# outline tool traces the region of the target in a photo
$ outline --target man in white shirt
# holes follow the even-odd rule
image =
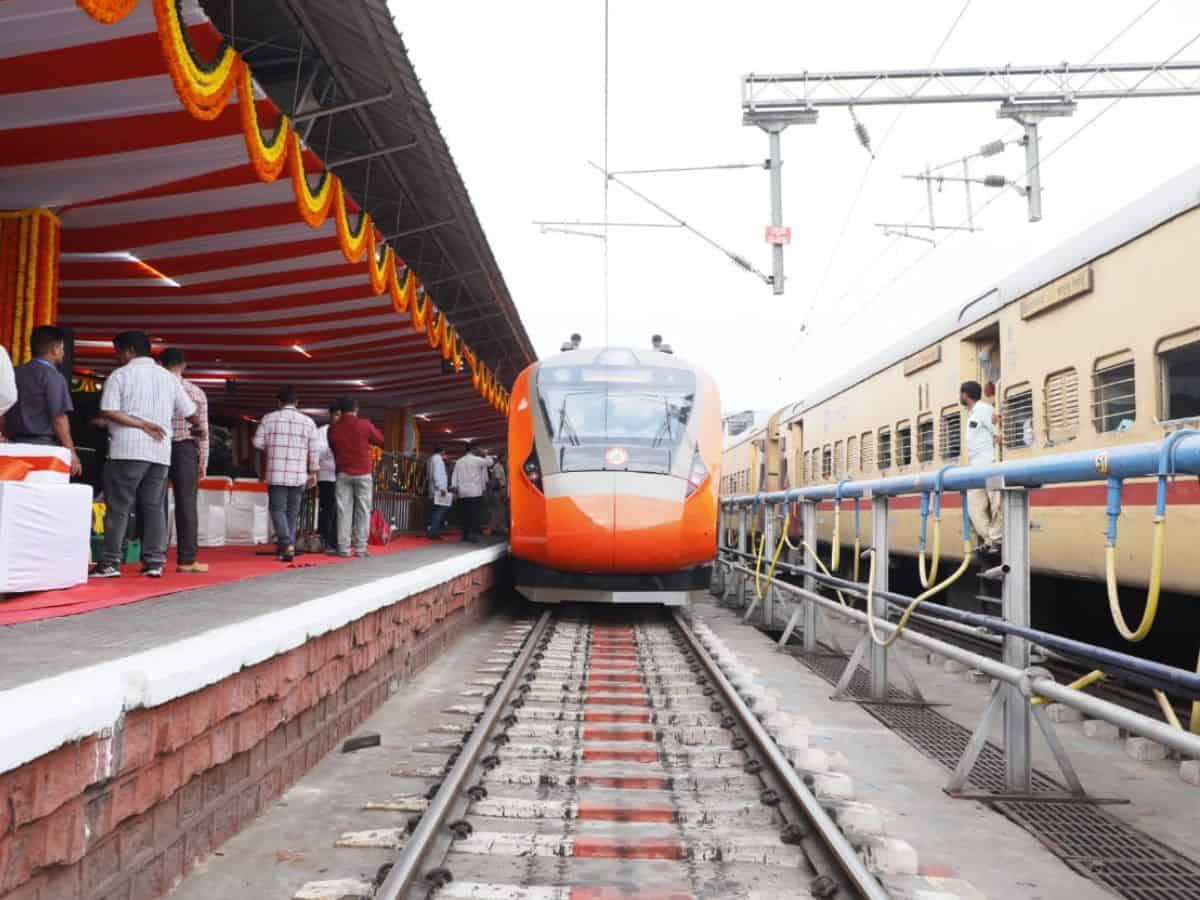
[[[143,332],[131,331],[118,334],[113,341],[119,366],[105,381],[99,407],[110,432],[108,459],[104,470],[105,522],[103,557],[90,573],[95,577],[119,577],[119,564],[130,514],[136,505],[142,524],[142,573],[149,577],[161,577],[166,558],[167,532],[164,500],[172,448],[173,418],[177,415],[189,420],[197,437],[205,434],[206,423],[186,393],[180,379],[156,363],[151,354],[151,342]]]
[[[995,414],[993,407],[982,399],[982,386],[974,380],[962,383],[960,390],[960,400],[968,411],[965,445],[968,465],[987,465],[994,462],[996,441]],[[972,528],[980,542],[979,552],[986,556],[993,556],[999,553],[1002,536],[1001,496],[998,490],[975,489],[967,492],[968,510]]]
[[[450,508],[451,500],[442,446],[435,446],[427,461],[427,475],[428,489],[432,507],[428,535],[432,540],[441,540],[441,531]]]
[[[14,370],[8,351],[0,346],[0,415],[6,413],[16,402],[18,398]]]
[[[464,456],[456,462],[451,480],[451,491],[458,497],[464,541],[476,543],[480,541],[479,528],[482,498],[487,486],[489,470],[495,462],[495,457],[483,456],[475,445],[468,444]]]
[[[336,465],[333,452],[328,440],[329,427],[341,417],[340,404],[335,400],[329,406],[329,422],[318,429],[320,449],[318,476],[318,528],[328,554],[337,555],[337,541]]]

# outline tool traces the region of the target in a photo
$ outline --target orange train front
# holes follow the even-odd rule
[[[512,390],[508,436],[512,516],[511,542],[517,588],[534,602],[557,603],[565,600],[616,603],[648,602],[669,605],[686,604],[688,592],[707,588],[715,555],[721,447],[720,401],[713,379],[693,365],[666,353],[619,348],[573,350],[533,364],[519,375]]]

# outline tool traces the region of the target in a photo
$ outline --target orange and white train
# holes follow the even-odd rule
[[[661,351],[611,347],[573,350],[532,364],[517,377],[511,395],[508,442],[512,519],[510,540],[517,589],[536,603],[569,602],[686,604],[689,592],[707,588],[715,555],[721,451],[720,399],[713,378],[690,363]]]

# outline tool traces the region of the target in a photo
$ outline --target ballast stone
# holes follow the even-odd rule
[[[1168,749],[1163,745],[1143,737],[1128,737],[1125,744],[1125,751],[1127,755],[1136,760],[1143,761],[1154,761],[1166,759]]]
[[[1191,785],[1200,787],[1200,760],[1184,760],[1180,765],[1180,775],[1183,781]]]
[[[352,879],[338,879],[336,880],[320,881],[305,883],[293,896],[293,900],[359,900],[372,897],[374,893],[374,887],[373,883]]]
[[[1087,737],[1099,740],[1115,741],[1120,739],[1120,730],[1115,724],[1100,720],[1088,720],[1083,723],[1083,732]]]

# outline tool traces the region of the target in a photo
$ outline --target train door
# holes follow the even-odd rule
[[[983,399],[995,409],[997,420],[997,432],[1002,428],[1001,414],[1002,410],[1002,352],[1000,327],[998,322],[994,322],[963,340],[963,380],[975,380],[983,387]],[[1001,445],[997,447],[996,458],[1000,459],[1002,455]]]

